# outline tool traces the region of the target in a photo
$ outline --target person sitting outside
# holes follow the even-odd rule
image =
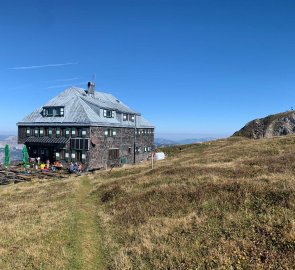
[[[70,162],[69,167],[69,172],[70,174],[74,172],[74,166],[72,162]]]
[[[40,167],[41,172],[43,172],[45,167],[45,165],[46,164],[42,163],[41,162]]]
[[[81,173],[82,171],[82,164],[80,162],[78,165],[78,172]]]

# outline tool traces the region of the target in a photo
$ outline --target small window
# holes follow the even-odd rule
[[[87,134],[86,129],[82,129],[82,133],[81,131],[82,137],[86,137]]]
[[[48,136],[51,137],[52,137],[53,133],[53,132],[52,128],[49,128],[48,131]]]
[[[85,160],[86,158],[86,154],[84,153],[83,152],[81,156],[82,160]]]
[[[110,137],[116,136],[117,134],[116,130],[114,129],[107,129],[104,131],[104,135]]]
[[[131,154],[132,148],[130,146],[128,149],[128,154]]]
[[[61,129],[60,128],[56,128],[56,137],[60,137],[61,135]]]
[[[74,159],[76,158],[76,153],[74,152],[71,153],[71,158]]]
[[[31,134],[31,130],[32,129],[28,128],[26,130],[26,135],[28,138]]]
[[[128,119],[128,114],[123,114],[123,121],[127,121]]]
[[[108,110],[104,109],[103,112],[103,116],[107,118],[114,118],[115,116],[115,114],[114,116],[115,112],[111,110]]]
[[[129,121],[134,122],[135,118],[135,116],[133,115],[129,115]]]
[[[148,152],[151,152],[151,147],[148,147],[147,151],[148,149]]]
[[[71,137],[76,137],[76,129],[74,128],[72,128],[71,133]]]
[[[39,130],[40,129],[36,128],[35,127],[34,132],[35,137],[38,137],[39,135]]]
[[[70,135],[70,129],[68,128],[66,128],[65,133],[65,137],[69,137]]]
[[[144,147],[144,152],[147,152],[147,147]]]
[[[42,113],[43,117],[54,117],[58,116],[56,117],[64,116],[64,107],[44,107]]]
[[[56,159],[60,159],[60,153],[58,152],[56,152],[55,157],[56,155]]]
[[[41,127],[39,133],[41,138],[42,137],[44,136],[44,129],[42,128]]]

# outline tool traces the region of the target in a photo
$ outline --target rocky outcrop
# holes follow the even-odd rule
[[[271,115],[264,118],[254,120],[248,123],[240,130],[234,133],[233,136],[241,136],[250,138],[254,139],[269,138],[276,136],[281,136],[295,133],[295,111],[288,111],[288,112]]]

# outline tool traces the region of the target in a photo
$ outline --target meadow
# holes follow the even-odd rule
[[[204,143],[171,147],[162,150],[168,155],[165,161],[157,161],[153,170],[148,162],[79,177],[72,177],[66,180],[46,180],[1,187],[0,192],[0,269],[295,269],[295,135],[270,139],[254,140],[236,137]]]

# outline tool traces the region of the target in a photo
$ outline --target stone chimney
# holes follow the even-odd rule
[[[86,93],[91,96],[94,97],[95,89],[95,84],[92,82],[88,82],[87,87]]]

